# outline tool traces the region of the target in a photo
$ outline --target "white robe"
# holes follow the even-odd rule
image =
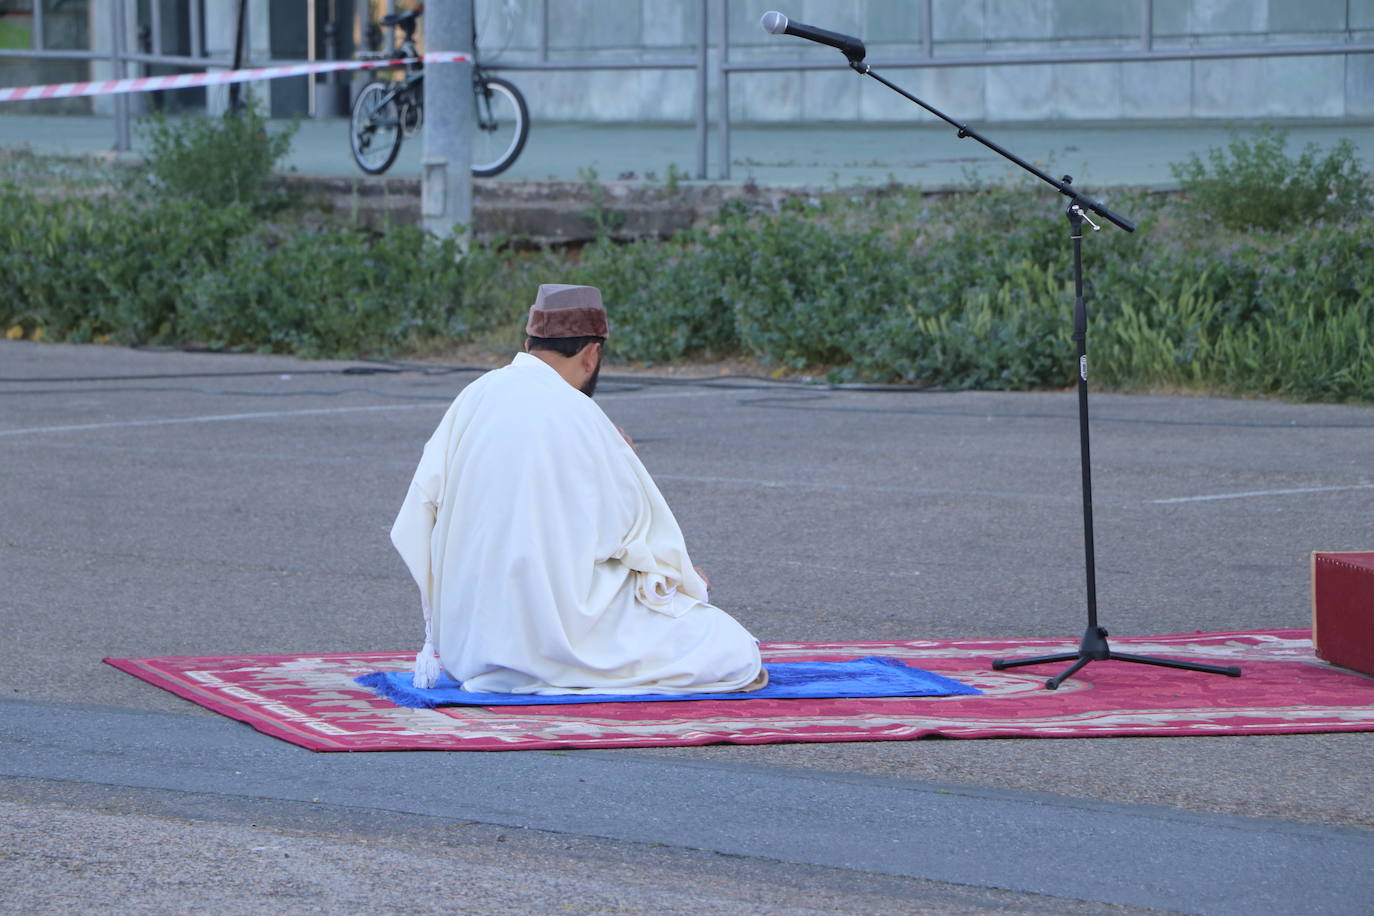
[[[507,366],[484,375],[459,393],[426,446],[390,536],[420,589],[428,630],[444,669],[470,691],[510,693],[677,693],[737,690],[751,685],[762,673],[757,642],[737,621],[708,602],[705,583],[692,567],[678,523],[643,465],[601,408],[538,358],[522,352]]]

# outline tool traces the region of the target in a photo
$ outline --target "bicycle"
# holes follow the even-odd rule
[[[402,139],[416,137],[423,123],[423,63],[407,64],[403,81],[375,80],[364,85],[354,101],[350,119],[350,145],[355,160],[364,173],[381,174],[393,164],[400,150]],[[502,78],[490,75],[473,62],[474,115],[471,142],[473,176],[490,177],[501,173],[511,166],[522,151],[530,130],[526,101],[515,85]],[[379,25],[399,28],[404,35],[398,49],[401,57],[420,58],[413,38],[420,9],[385,15]],[[359,56],[384,57],[389,55],[378,53]]]

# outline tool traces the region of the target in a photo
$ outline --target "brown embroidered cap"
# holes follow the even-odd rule
[[[530,309],[526,332],[530,337],[553,338],[565,338],[591,336],[608,337],[608,324],[600,292],[596,287],[559,284],[544,284],[539,287],[535,303]]]

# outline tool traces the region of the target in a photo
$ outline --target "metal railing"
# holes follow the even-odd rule
[[[717,51],[714,67],[717,90],[715,118],[717,179],[730,178],[730,78],[732,74],[789,71],[846,70],[849,65],[836,53],[833,60],[732,60],[730,53],[730,30],[725,0],[701,0],[694,55],[631,60],[551,59],[549,37],[549,0],[539,0],[535,59],[485,62],[487,69],[515,71],[691,70],[696,73],[694,107],[696,178],[706,179],[709,165],[710,103],[708,88],[712,47]],[[908,69],[1198,60],[1374,54],[1374,41],[1342,41],[1284,45],[1274,44],[1203,48],[1158,48],[1155,43],[1154,0],[1140,0],[1140,36],[1136,47],[1093,51],[1053,51],[1025,54],[997,54],[939,57],[933,37],[933,0],[917,0],[920,50],[916,56],[871,59],[873,68]],[[42,0],[33,6],[33,49],[0,49],[0,57],[110,61],[116,78],[124,77],[128,64],[151,64],[196,69],[231,67],[231,59],[205,55],[201,34],[202,3],[198,0],[187,0],[191,55],[162,54],[160,3],[150,3],[151,54],[128,51],[127,0],[110,0],[112,36],[110,51],[47,49],[43,47],[44,13]],[[116,150],[130,148],[128,96],[116,95],[114,109]],[[245,34],[245,66],[305,63],[293,60],[254,60]],[[314,93],[307,96],[313,113]]]
[[[917,57],[867,59],[875,69],[930,69],[962,67],[1165,61],[1362,54],[1374,52],[1374,42],[1336,42],[1296,45],[1258,45],[1246,47],[1156,49],[1154,45],[1154,0],[1140,0],[1140,24],[1138,50],[1111,50],[1087,52],[1058,51],[1045,53],[948,57],[934,56],[932,0],[918,0],[921,53]],[[731,73],[826,70],[846,70],[851,68],[837,51],[832,62],[776,61],[729,61],[729,24],[725,14],[725,0],[715,0],[719,3],[718,47],[722,49],[718,62],[717,139],[718,179],[730,179],[730,128],[728,78]],[[704,177],[705,165],[698,161],[699,177]],[[709,1],[703,0],[703,15]]]

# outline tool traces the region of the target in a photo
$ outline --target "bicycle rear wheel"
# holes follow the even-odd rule
[[[471,143],[472,173],[478,177],[490,177],[505,171],[518,157],[524,146],[529,132],[528,110],[523,96],[513,84],[501,78],[482,75],[474,81],[474,126]]]
[[[394,96],[387,97],[396,84],[378,80],[366,84],[358,94],[353,104],[350,123],[350,146],[356,162],[363,171],[372,174],[380,174],[390,167],[398,155],[402,139],[400,109]]]

